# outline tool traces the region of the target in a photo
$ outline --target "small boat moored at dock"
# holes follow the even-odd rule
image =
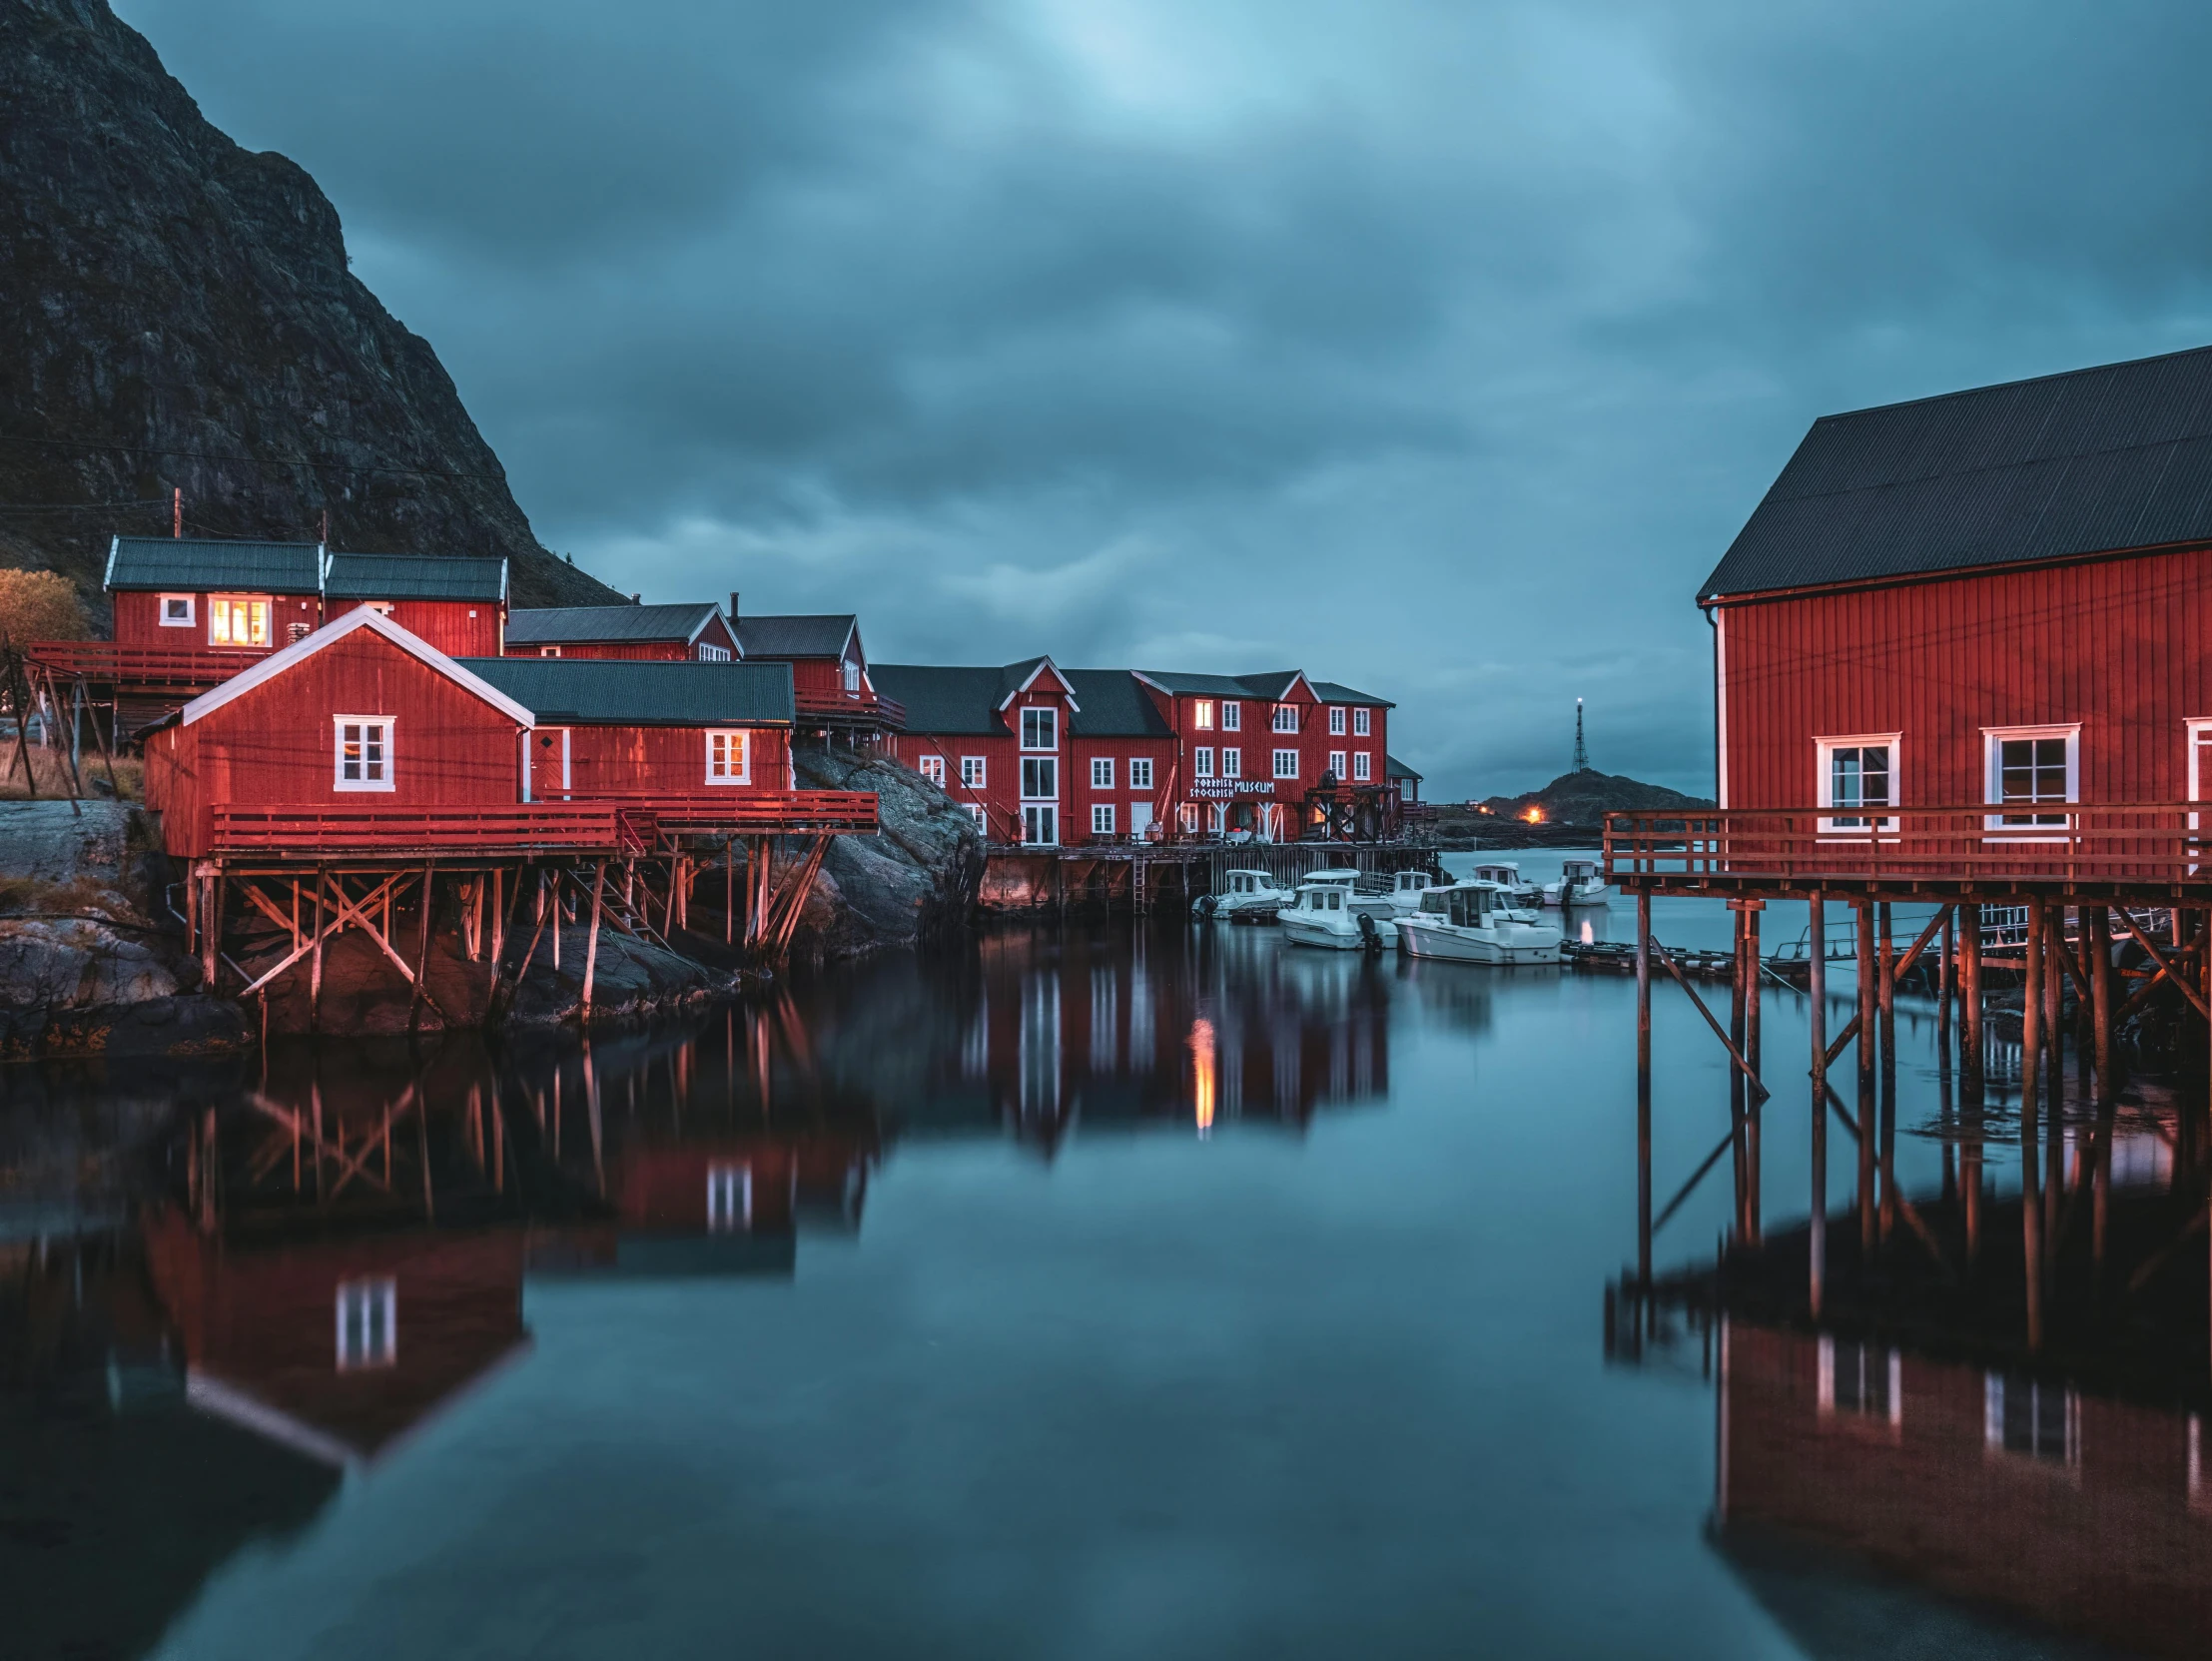
[[[1471,879],[1493,883],[1506,892],[1513,906],[1528,908],[1540,906],[1544,901],[1543,889],[1535,882],[1523,877],[1517,864],[1492,862],[1474,865],[1470,873]]]
[[[1488,881],[1471,879],[1446,887],[1432,887],[1422,896],[1419,910],[1399,921],[1398,940],[1408,956],[1487,964],[1559,964],[1562,960],[1563,932],[1510,904],[1510,892]]]
[[[1218,892],[1205,898],[1201,915],[1243,922],[1272,922],[1280,908],[1290,903],[1295,897],[1294,890],[1278,882],[1267,872],[1248,869],[1233,869],[1224,873],[1222,887]]]
[[[1599,862],[1583,859],[1570,859],[1563,862],[1561,880],[1543,887],[1543,903],[1548,907],[1577,906],[1600,906],[1608,904],[1614,892],[1606,882]]]
[[[1276,917],[1289,943],[1332,949],[1378,952],[1396,942],[1398,935],[1389,896],[1359,895],[1348,882],[1309,880],[1298,888],[1292,902],[1280,910]]]

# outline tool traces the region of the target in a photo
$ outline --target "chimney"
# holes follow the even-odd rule
[[[728,619],[733,625],[738,621],[740,613],[740,591],[732,590],[729,596]]]
[[[641,604],[641,593],[632,592],[632,604]]]

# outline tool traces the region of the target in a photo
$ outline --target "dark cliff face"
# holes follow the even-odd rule
[[[95,610],[109,532],[166,533],[171,487],[183,488],[188,532],[312,539],[326,510],[335,548],[507,556],[515,604],[606,602],[620,597],[542,548],[430,346],[399,324],[350,271],[338,214],[307,173],[280,154],[247,152],[207,122],[146,41],[96,0],[0,0],[0,564],[46,565],[71,575]],[[159,504],[61,511],[47,504],[142,502]]]

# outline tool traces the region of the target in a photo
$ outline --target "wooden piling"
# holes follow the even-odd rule
[[[1640,889],[1637,896],[1636,947],[1637,1023],[1638,1270],[1640,1288],[1648,1293],[1652,1280],[1652,1105],[1651,904],[1649,892]]]
[[[1742,1069],[1731,1067],[1730,1080],[1733,1171],[1734,1228],[1739,1241],[1748,1241],[1750,1233],[1747,1220],[1749,1181],[1746,1127],[1750,1093]],[[1750,959],[1746,933],[1746,913],[1741,905],[1732,901],[1730,907],[1734,937],[1734,954],[1731,981],[1730,1040],[1739,1055],[1744,1055],[1747,1039],[1748,981],[1756,969]]]
[[[1761,1020],[1762,981],[1765,973],[1762,946],[1763,901],[1754,900],[1743,903],[1749,970],[1746,1003],[1744,1054],[1754,1072],[1764,1079]],[[1747,1238],[1755,1246],[1763,1239],[1762,1186],[1762,1121],[1764,1097],[1749,1092],[1745,1129],[1747,1181],[1746,1212]]]
[[[1897,1210],[1894,1177],[1897,1075],[1895,1021],[1896,952],[1891,903],[1882,900],[1876,907],[1878,960],[1877,965],[1879,1130],[1878,1167],[1882,1179],[1878,1224],[1879,1239],[1886,1242],[1893,1228]]]
[[[586,962],[581,991],[580,1019],[587,1024],[589,1018],[603,904],[606,860],[599,860],[595,867],[590,925],[587,946]]]
[[[2040,1098],[2044,977],[2044,909],[2039,897],[2028,897],[2027,905],[2020,1087],[2020,1118],[2023,1271],[2026,1290],[2027,1336],[2030,1349],[2040,1348],[2042,1334],[2042,1248],[2041,1208],[2037,1202],[2039,1183],[2038,1105]]]
[[[1876,1242],[1876,1151],[1875,1060],[1877,985],[1874,908],[1872,901],[1861,899],[1854,902],[1856,987],[1858,1028],[1854,1048],[1857,1083],[1856,1112],[1857,1195],[1862,1268],[1871,1258]]]
[[[1824,1302],[1827,1223],[1828,1038],[1826,1016],[1825,902],[1822,892],[1816,889],[1809,898],[1809,1020],[1812,1066],[1812,1103],[1810,1153],[1811,1175],[1811,1209],[1809,1227],[1809,1309],[1815,1321],[1821,1317]]]

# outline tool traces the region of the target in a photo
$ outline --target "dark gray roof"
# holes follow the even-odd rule
[[[731,625],[745,657],[838,657],[857,626],[857,617],[852,614],[792,614],[745,616]]]
[[[1393,779],[1402,778],[1420,781],[1424,776],[1396,757],[1385,754],[1385,777]]]
[[[328,555],[324,592],[335,598],[384,600],[415,599],[497,602],[506,597],[506,560],[491,556],[431,556],[333,552]]]
[[[1363,705],[1382,708],[1395,708],[1395,702],[1336,683],[1309,679],[1309,683],[1318,698],[1325,704],[1350,705]]]
[[[1071,722],[1072,732],[1084,737],[1171,737],[1172,729],[1134,674],[1126,670],[1064,670],[1079,707]]]
[[[1007,730],[997,710],[1007,694],[1009,669],[1004,667],[874,664],[868,672],[877,692],[906,706],[906,731],[919,734],[970,735],[1002,734]]]
[[[217,591],[236,590],[294,594],[320,594],[323,550],[318,543],[126,537],[113,537],[105,585],[108,589]]]
[[[1820,418],[1699,592],[1699,599],[2212,540],[2212,347]]]
[[[795,718],[792,673],[788,663],[716,663],[615,659],[499,657],[460,659],[461,665],[534,712],[541,723],[701,726],[791,724]]]
[[[1280,697],[1298,677],[1299,671],[1287,670],[1236,676],[1180,673],[1150,670],[1137,672],[1171,694],[1254,699],[1272,701]]]
[[[510,644],[600,643],[678,640],[691,643],[720,610],[713,601],[672,604],[517,609],[510,613],[506,637]]]

